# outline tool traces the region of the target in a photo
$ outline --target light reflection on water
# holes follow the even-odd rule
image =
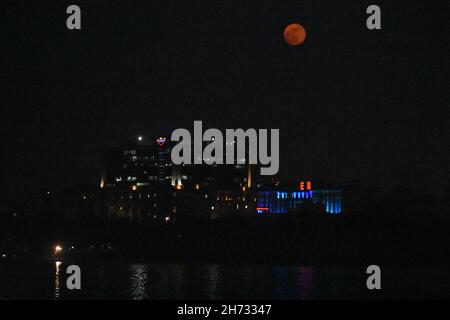
[[[129,268],[131,272],[130,281],[130,288],[131,296],[133,300],[143,300],[148,298],[146,293],[146,289],[148,282],[148,266],[141,264],[137,264],[135,265],[130,265]]]
[[[244,263],[226,264],[151,263],[141,264],[111,262],[97,263],[79,263],[82,273],[82,290],[68,290],[65,285],[68,275],[65,271],[69,264],[58,261],[50,263],[14,263],[0,264],[0,299],[180,299],[314,299],[385,298],[448,298],[450,290],[450,278],[447,267],[428,267],[383,269],[383,282],[390,285],[376,296],[366,288],[366,266],[316,266],[294,265],[272,265]]]
[[[313,267],[307,266],[301,266],[298,268],[299,276],[299,284],[298,288],[301,289],[298,293],[299,297],[302,299],[308,299],[312,298],[313,294],[313,289],[314,273],[315,269]]]
[[[314,268],[302,266],[298,267],[275,267],[255,264],[237,265],[226,265],[213,264],[201,265],[179,264],[133,264],[128,266],[130,272],[128,289],[132,299],[140,300],[145,299],[203,299],[214,300],[233,297],[243,299],[257,298],[262,299],[272,298],[279,299],[311,299]]]
[[[62,262],[58,261],[56,261],[55,264],[55,272],[54,291],[53,298],[54,300],[58,300],[60,298],[61,284],[61,266]]]
[[[205,287],[206,295],[207,299],[214,300],[220,299],[221,298],[220,291],[222,287],[223,281],[222,275],[223,271],[220,266],[216,264],[212,264],[207,266],[205,274],[205,278],[206,283]]]

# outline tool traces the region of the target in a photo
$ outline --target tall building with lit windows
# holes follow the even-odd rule
[[[141,137],[134,143],[122,148],[114,148],[107,151],[105,155],[103,172],[100,184],[101,189],[97,200],[97,214],[112,219],[125,219],[142,222],[148,219],[171,222],[176,211],[176,190],[173,186],[176,182],[177,169],[172,165],[170,157],[170,146],[163,137],[159,137],[147,144]]]
[[[163,137],[158,137],[147,144],[141,139],[124,148],[115,148],[108,151],[105,156],[105,163],[100,183],[100,190],[97,204],[97,213],[110,219],[129,219],[135,221],[156,221],[171,222],[186,216],[209,219],[224,216],[237,209],[243,208],[247,214],[251,211],[250,206],[243,202],[247,198],[241,193],[248,193],[253,180],[251,166],[241,165],[174,165],[171,161],[171,154],[172,144]],[[221,206],[222,199],[226,199],[226,206]],[[235,199],[238,203],[230,203],[231,199]]]
[[[153,185],[158,185],[173,184],[172,171],[172,164],[170,158],[170,148],[165,142],[164,138],[159,138],[160,144],[156,143],[144,144],[140,142],[129,146],[128,148],[116,148],[112,149],[107,152],[105,161],[104,174],[102,178],[102,183],[104,188],[121,187],[135,187],[135,188]]]

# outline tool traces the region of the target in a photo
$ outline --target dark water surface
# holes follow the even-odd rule
[[[79,263],[82,273],[82,289],[70,291],[66,288],[66,269],[69,264],[64,262],[32,263],[7,262],[0,264],[0,299],[341,299],[418,298],[425,299],[450,297],[450,270],[446,267],[382,267],[382,289],[377,292],[366,290],[366,266],[333,266],[282,265],[248,264],[242,263],[234,264],[135,263],[99,262]]]

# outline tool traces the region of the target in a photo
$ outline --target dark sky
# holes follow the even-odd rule
[[[121,5],[108,1],[2,1],[0,13],[0,82],[1,196],[39,190],[55,189],[87,181],[97,181],[101,160],[101,151],[111,145],[119,145],[140,134],[144,136],[167,135],[177,127],[192,128],[193,120],[203,120],[204,127],[235,128],[279,128],[282,138],[280,173],[283,177],[314,177],[337,183],[358,179],[366,184],[385,185],[409,184],[418,186],[442,188],[450,178],[449,84],[450,6],[447,1],[222,1],[121,1]],[[307,29],[307,38],[303,46],[289,47],[282,37],[284,27],[291,22],[300,22]],[[369,31],[366,27],[366,7],[374,2],[382,8],[382,31]],[[82,8],[82,31],[66,30],[66,7],[74,2]]]

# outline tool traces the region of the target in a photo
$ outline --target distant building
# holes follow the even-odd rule
[[[164,138],[158,138],[159,143],[145,144],[139,142],[126,148],[116,148],[109,150],[106,154],[104,172],[101,179],[101,187],[106,189],[111,188],[129,188],[136,189],[141,187],[150,186],[174,185],[181,182],[179,178],[173,170],[170,155],[170,150],[167,146]]]
[[[342,197],[342,190],[335,188],[326,188],[320,185],[317,189],[313,187],[315,185],[309,180],[299,182],[297,188],[278,188],[275,190],[261,190],[256,192],[256,212],[259,214],[270,214],[291,213],[308,210],[317,211],[321,211],[327,214],[338,214],[342,213],[343,204]]]
[[[106,152],[105,163],[101,179],[96,211],[98,215],[111,219],[127,219],[138,222],[153,221],[173,222],[186,217],[212,219],[226,215],[232,208],[226,210],[220,204],[222,194],[248,192],[252,182],[252,174],[251,167],[246,165],[173,165],[170,156],[172,144],[163,137],[159,137],[150,143],[144,143],[140,140],[125,148],[115,148]],[[242,209],[250,207],[242,204]]]

